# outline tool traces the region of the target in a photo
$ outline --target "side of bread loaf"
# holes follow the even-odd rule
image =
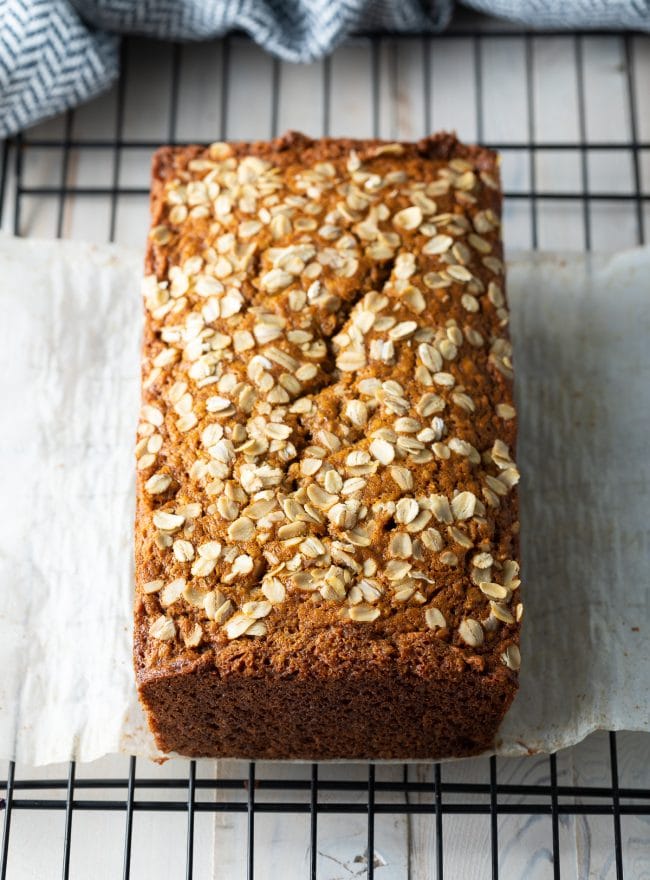
[[[519,663],[518,473],[513,460],[516,431],[500,228],[501,201],[497,157],[443,134],[412,144],[308,138],[291,133],[272,142],[162,148],[153,159],[152,215],[144,289],[143,402],[139,431],[136,549],[135,665],[139,691],[159,747],[187,755],[256,758],[432,758],[477,753],[488,748],[516,691]]]

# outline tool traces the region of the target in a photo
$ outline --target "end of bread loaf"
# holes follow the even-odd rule
[[[279,669],[268,655],[258,668],[251,668],[240,655],[219,670],[208,660],[159,676],[147,676],[139,688],[159,749],[192,757],[230,757],[242,759],[335,760],[411,759],[425,760],[481,754],[491,747],[495,733],[517,690],[509,674],[500,670],[485,674],[467,666],[461,658],[443,657],[435,638],[428,642],[405,638],[397,642],[394,656],[386,656],[373,645],[368,653],[346,635],[323,640],[324,658],[306,654],[308,662],[295,662],[295,656]],[[339,668],[331,669],[333,657],[342,658]]]
[[[152,221],[146,260],[142,419],[139,430],[136,556],[135,665],[140,695],[159,748],[191,756],[302,759],[428,759],[477,754],[489,748],[518,687],[520,602],[515,412],[500,229],[501,198],[497,154],[442,133],[411,144],[309,138],[292,132],[272,141],[161,148],[153,158]]]

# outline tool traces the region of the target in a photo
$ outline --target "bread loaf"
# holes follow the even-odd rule
[[[516,429],[500,226],[501,199],[497,156],[444,133],[412,144],[336,139],[313,140],[293,132],[271,142],[162,148],[153,161],[152,215],[144,289],[143,400],[137,447],[135,666],[140,695],[160,749],[192,756],[307,759],[422,759],[475,754],[487,749],[517,689],[521,606],[519,591]]]

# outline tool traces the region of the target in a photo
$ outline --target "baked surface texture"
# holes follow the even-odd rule
[[[135,664],[139,692],[160,749],[192,756],[305,759],[427,759],[480,753],[489,748],[518,687],[520,621],[516,437],[500,228],[501,195],[496,155],[442,134],[412,144],[308,138],[292,132],[275,141],[161,148],[153,160],[152,215],[144,287],[143,402],[137,449]]]

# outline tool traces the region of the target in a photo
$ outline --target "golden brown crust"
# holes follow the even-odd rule
[[[431,757],[476,752],[488,747],[516,689],[519,634],[517,472],[511,459],[516,439],[499,222],[500,197],[496,154],[443,134],[410,144],[308,138],[291,132],[273,142],[162,148],[154,156],[143,362],[143,416],[138,447],[135,661],[140,692],[160,747],[185,753],[250,757]],[[287,733],[280,741],[265,736],[264,719],[270,712]],[[335,739],[327,731],[337,712],[348,733]],[[241,710],[248,722],[234,725]]]

